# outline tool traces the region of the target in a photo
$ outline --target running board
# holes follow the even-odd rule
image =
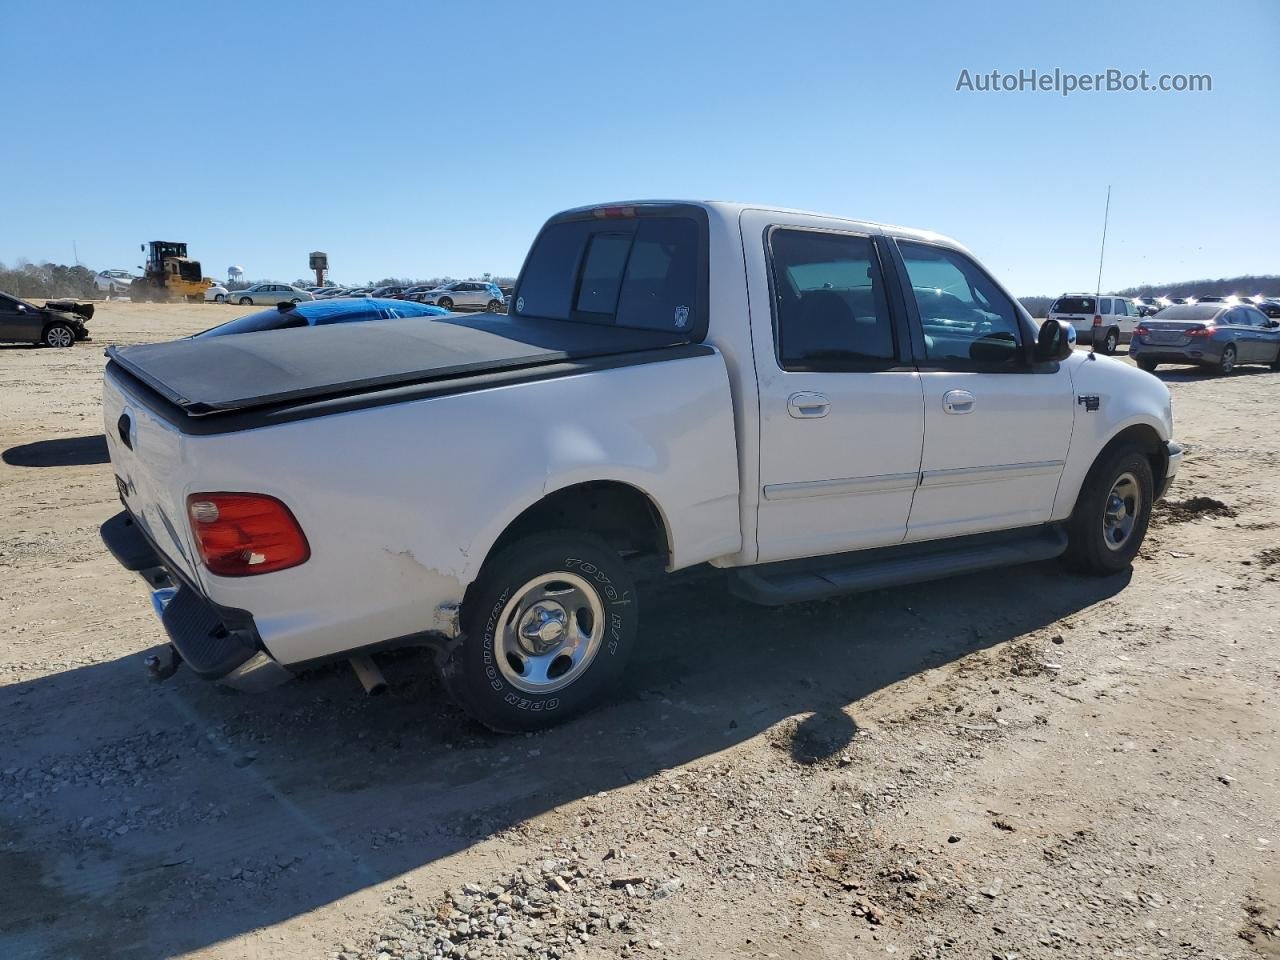
[[[768,606],[824,599],[836,596],[937,579],[999,567],[1045,560],[1060,556],[1067,548],[1067,537],[1061,526],[1049,525],[1017,530],[909,544],[828,556],[739,568],[730,577],[730,591],[741,599]]]

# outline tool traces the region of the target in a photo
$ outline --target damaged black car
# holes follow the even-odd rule
[[[41,307],[0,291],[0,342],[13,342],[39,344],[51,347],[70,347],[76,342],[90,339],[86,323],[93,315],[95,305],[72,300],[49,300]]]

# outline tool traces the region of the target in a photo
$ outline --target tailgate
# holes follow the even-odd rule
[[[186,476],[182,434],[172,425],[156,415],[123,384],[116,374],[109,370],[104,377],[103,404],[106,440],[119,493],[125,505],[164,555],[178,568],[177,572],[197,583],[197,573],[189,538],[185,504]]]

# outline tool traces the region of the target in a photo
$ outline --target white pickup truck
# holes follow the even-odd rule
[[[172,645],[151,662],[163,676],[183,661],[200,676],[257,688],[334,657],[370,665],[369,654],[395,645],[434,644],[449,691],[470,714],[497,730],[531,730],[579,713],[619,674],[636,639],[642,603],[628,566],[637,554],[659,554],[670,572],[705,562],[726,569],[734,592],[766,605],[809,600],[1062,555],[1075,570],[1104,576],[1127,568],[1142,543],[1152,507],[1180,466],[1168,393],[1161,381],[1122,362],[1073,350],[1069,328],[1049,320],[1041,329],[961,245],[935,233],[766,207],[710,202],[639,202],[568,210],[550,219],[536,238],[504,315],[470,315],[290,329],[109,349],[104,390],[105,430],[124,511],[103,526],[103,539],[120,562],[147,577]]]

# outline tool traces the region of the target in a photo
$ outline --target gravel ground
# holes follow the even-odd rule
[[[1280,957],[1280,653],[1275,614],[1280,605],[1279,375],[1256,367],[1224,379],[1189,371],[1165,372],[1188,461],[1130,576],[1080,580],[1051,563],[771,611],[733,600],[715,570],[650,582],[639,656],[611,704],[542,736],[500,738],[474,726],[443,698],[429,658],[412,652],[386,659],[389,693],[367,700],[346,668],[321,669],[262,697],[239,696],[181,673],[161,686],[147,681],[141,657],[163,639],[142,585],[103,554],[96,527],[117,509],[98,407],[103,344],[180,336],[242,312],[237,307],[106,304],[91,323],[96,342],[61,351],[0,346],[0,912],[0,957],[96,958],[731,957],[827,958]]]

